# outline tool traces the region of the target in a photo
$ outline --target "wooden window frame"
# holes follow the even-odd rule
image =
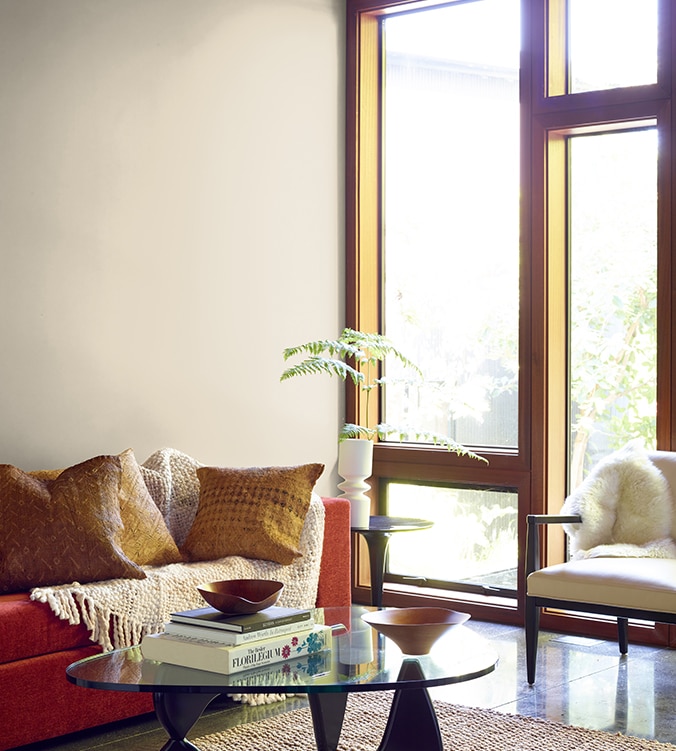
[[[672,407],[676,385],[676,348],[672,347],[672,332],[676,330],[676,270],[672,260],[676,239],[674,185],[676,166],[671,158],[675,138],[676,100],[672,89],[676,56],[676,16],[667,0],[660,0],[660,25],[658,83],[624,89],[566,94],[564,0],[523,0],[523,50],[520,75],[522,106],[521,153],[521,193],[530,199],[522,201],[521,214],[519,359],[519,449],[488,451],[489,467],[435,448],[376,443],[374,454],[373,509],[377,509],[378,478],[421,479],[471,485],[516,488],[519,496],[519,570],[524,568],[525,514],[558,510],[566,492],[566,345],[566,186],[565,136],[572,132],[630,121],[656,120],[660,145],[658,231],[658,447],[669,450],[676,448],[676,416]],[[381,17],[390,13],[452,4],[433,0],[347,0],[346,119],[346,325],[367,330],[382,331],[380,273],[382,216],[380,199],[382,164],[379,102],[382,94],[383,52],[379,33]],[[451,602],[465,607],[475,616],[510,623],[522,623],[523,596],[521,587],[515,603],[478,602],[460,595]],[[426,592],[386,591],[386,605],[449,603],[447,595]],[[357,548],[355,597],[363,602],[369,601],[364,551]],[[347,420],[356,421],[365,408],[355,390],[348,386],[346,402]],[[563,537],[553,535],[545,541],[550,562],[563,559]],[[562,617],[544,615],[543,626],[561,628]],[[575,629],[580,620],[567,615],[565,628]],[[665,640],[659,629],[646,639]]]

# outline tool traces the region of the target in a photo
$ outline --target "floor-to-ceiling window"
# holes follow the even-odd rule
[[[396,363],[386,371],[389,381],[381,408],[387,423],[414,423],[465,444],[515,451],[518,445],[519,175],[519,81],[520,19],[519,0],[487,0],[390,15],[382,20],[383,77],[382,110],[382,151],[383,159],[381,291],[383,329],[423,368],[422,386],[397,377]],[[514,593],[517,582],[517,494],[513,488],[464,487],[456,482],[416,482],[382,478],[380,494],[389,514],[411,516],[412,510],[435,523],[431,532],[395,542],[390,555],[390,574],[451,587],[489,584]]]
[[[597,459],[630,440],[672,448],[671,277],[671,30],[674,23],[667,0],[459,0],[445,3],[374,0],[348,0],[347,322],[354,327],[385,332],[423,368],[423,385],[401,378],[394,363],[386,365],[387,389],[379,406],[381,419],[394,424],[416,424],[470,446],[489,460],[487,465],[420,443],[381,442],[375,446],[374,493],[380,512],[432,519],[432,531],[392,538],[385,601],[395,603],[449,600],[517,621],[525,513],[557,509]],[[563,541],[549,540],[551,558],[564,555]],[[361,408],[358,399],[347,400],[352,416]]]

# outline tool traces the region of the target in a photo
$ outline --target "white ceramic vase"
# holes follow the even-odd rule
[[[373,441],[364,439],[356,439],[350,438],[339,443],[338,460],[338,473],[345,480],[337,486],[343,491],[342,497],[346,497],[350,500],[351,508],[351,526],[355,528],[365,528],[369,526],[370,506],[370,500],[366,494],[371,486],[364,481],[372,475],[373,449]]]

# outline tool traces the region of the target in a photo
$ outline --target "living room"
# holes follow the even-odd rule
[[[344,391],[338,379],[311,378],[280,383],[284,347],[338,333],[346,321],[345,137],[346,25],[344,0],[76,0],[0,0],[1,158],[0,241],[3,259],[0,285],[3,429],[0,433],[0,460],[28,469],[66,467],[98,454],[119,453],[132,446],[140,462],[164,446],[176,447],[206,464],[235,467],[325,463],[316,491],[324,497],[338,493],[336,437],[345,413]],[[522,649],[518,612],[513,608],[505,616],[509,653]],[[670,661],[667,651],[644,653],[646,663]],[[601,657],[615,668],[615,644],[607,644]],[[655,684],[668,693],[672,688],[660,670]],[[520,655],[509,680],[522,681]],[[661,426],[660,443],[666,447],[668,429]],[[675,740],[664,727],[661,739]],[[499,458],[491,467],[502,472]]]

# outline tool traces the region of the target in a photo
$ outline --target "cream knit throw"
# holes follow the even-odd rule
[[[56,615],[72,624],[84,623],[91,632],[91,639],[107,650],[138,644],[144,634],[162,631],[172,612],[206,606],[196,589],[200,583],[235,578],[257,578],[279,580],[285,585],[278,604],[290,607],[313,607],[316,601],[325,520],[323,503],[317,494],[313,494],[300,541],[301,556],[290,565],[233,556],[212,562],[180,563],[156,567],[143,567],[148,577],[142,580],[117,579],[83,584],[73,584],[36,588],[31,591],[31,599],[47,603]]]

